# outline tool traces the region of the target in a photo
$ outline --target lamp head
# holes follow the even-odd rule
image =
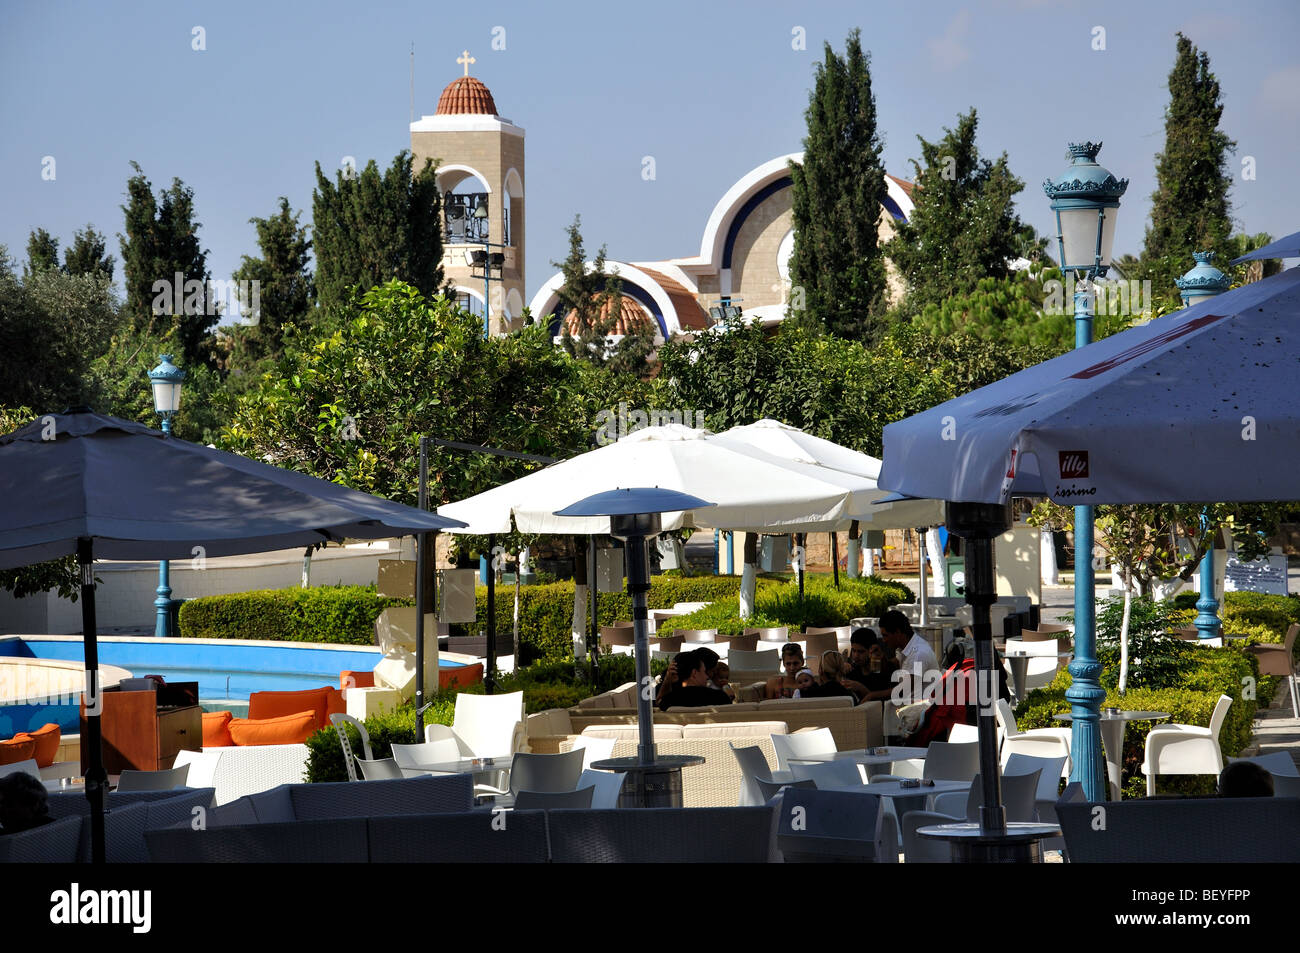
[[[1082,142],[1069,144],[1072,162],[1057,180],[1045,179],[1043,186],[1056,217],[1061,269],[1065,271],[1089,271],[1095,268],[1105,269],[1110,265],[1119,200],[1126,190],[1128,179],[1119,179],[1095,161],[1103,143]]]
[[[179,411],[182,385],[186,372],[172,363],[172,355],[160,355],[160,364],[148,373],[153,393],[155,412],[166,417]]]

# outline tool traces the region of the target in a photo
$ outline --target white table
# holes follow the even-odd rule
[[[1017,702],[1024,701],[1028,662],[1033,658],[1052,658],[1054,653],[1033,653],[1022,651],[1015,650],[1003,652],[1003,657],[1011,669],[1013,681],[1013,689]],[[1058,659],[1073,658],[1073,652],[1056,652],[1054,656]]]
[[[847,761],[863,765],[869,768],[889,765],[900,761],[915,760],[924,760],[928,752],[928,748],[889,746],[870,749],[857,749],[817,754],[806,754],[786,759],[791,763],[824,763],[838,761]]]
[[[909,804],[909,799],[928,799],[936,795],[952,792],[968,792],[972,785],[972,781],[935,780],[932,785],[924,785],[913,787],[903,787],[903,781],[876,782],[863,785],[834,787],[828,790],[851,793],[868,794],[901,802],[895,804],[895,812],[900,818],[909,811],[919,808],[915,803]]]

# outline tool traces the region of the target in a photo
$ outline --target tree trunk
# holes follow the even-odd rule
[[[1128,671],[1128,631],[1130,616],[1131,598],[1132,594],[1129,577],[1125,573],[1124,582],[1124,605],[1121,624],[1120,637],[1120,670],[1118,684],[1118,690],[1121,695],[1126,691]]]
[[[586,659],[586,624],[588,590],[587,550],[589,543],[585,537],[575,538],[574,572],[575,586],[574,603],[571,628],[575,662]]]
[[[758,534],[748,532],[745,536],[742,577],[739,595],[739,614],[742,619],[750,617],[753,613],[756,590],[756,577],[758,557]]]

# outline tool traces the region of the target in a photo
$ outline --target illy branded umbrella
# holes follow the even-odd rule
[[[460,525],[455,520],[384,500],[322,480],[174,438],[139,424],[86,411],[44,415],[11,434],[0,436],[0,568],[11,568],[76,553],[81,567],[83,636],[87,675],[87,793],[92,805],[92,849],[96,860],[103,860],[103,812],[107,778],[103,767],[98,706],[98,666],[92,561],[96,559],[172,559],[260,552],[346,538],[379,538],[436,531]]]
[[[1063,504],[1268,501],[1297,499],[1300,489],[1295,476],[1300,460],[1300,269],[1293,269],[1205,300],[1191,307],[1076,350],[885,428],[881,485],[902,494],[959,501],[973,538],[1009,515],[1006,506],[1012,496],[1046,495]],[[1095,788],[1102,788],[1098,746],[1086,767]],[[986,548],[979,571],[991,591],[991,549]],[[984,758],[986,720],[981,716],[981,762]]]
[[[905,495],[968,502],[1005,503],[1013,496],[1048,496],[1062,504],[1264,501],[1295,499],[1300,493],[1300,321],[1300,269],[1291,269],[1078,349],[886,427],[880,485]]]

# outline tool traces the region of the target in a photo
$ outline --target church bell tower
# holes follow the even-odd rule
[[[524,130],[499,114],[492,94],[480,80],[469,75],[469,68],[476,60],[465,51],[457,61],[465,71],[443,89],[434,115],[425,115],[410,125],[413,166],[418,170],[427,158],[434,159],[443,203],[444,275],[468,308],[479,313],[487,312],[489,332],[499,334],[521,327],[525,297],[525,169]]]

